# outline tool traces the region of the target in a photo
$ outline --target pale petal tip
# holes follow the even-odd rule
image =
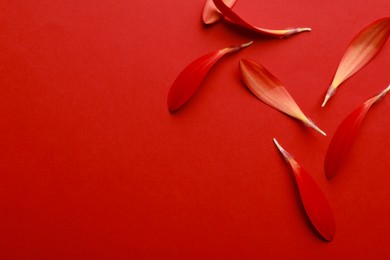
[[[386,95],[390,90],[390,85],[382,91],[379,95],[382,97]]]
[[[320,133],[324,136],[328,136],[327,135],[325,132],[315,125],[313,128],[315,130]]]
[[[383,93],[384,94],[385,94],[390,91],[390,83],[389,86],[381,92]]]
[[[247,47],[253,43],[253,41],[252,41],[238,45],[228,47],[224,49],[224,51],[233,52],[235,52]]]
[[[273,138],[274,143],[280,151],[283,150],[284,150],[280,145],[277,140],[276,138]]]
[[[236,46],[229,47],[224,49],[225,51],[228,50],[230,51],[228,52],[235,52],[240,50],[249,46],[254,42],[252,41]]]
[[[311,30],[311,28],[306,28],[307,27],[303,28],[299,28],[287,29],[285,34],[282,36],[280,37],[282,38],[286,38],[292,35],[303,32],[310,32]]]
[[[325,136],[327,136],[325,132],[318,127],[311,119],[307,119],[309,120],[305,121],[305,124],[313,129],[318,132]]]
[[[326,96],[321,106],[322,107],[324,107],[326,104],[329,98],[330,97]]]
[[[327,92],[323,102],[322,105],[322,107],[324,107],[328,101],[334,94],[335,92],[335,88],[332,86],[330,86]]]
[[[374,103],[379,102],[390,90],[390,85],[382,91],[377,95],[371,99],[369,100],[373,100]]]
[[[324,136],[326,136],[326,133],[319,128],[311,119],[306,117],[302,122],[307,126],[314,129],[315,130],[319,133],[323,135]]]
[[[309,28],[299,28],[300,33],[301,32],[305,31],[309,31],[309,32],[313,29]]]
[[[324,107],[330,98],[332,96],[328,94],[330,93],[327,93],[321,106]]]
[[[273,138],[274,143],[286,161],[290,161],[288,160],[292,159],[292,156],[280,145],[276,139],[277,138]]]
[[[254,41],[252,41],[254,40],[250,41],[247,43],[241,44],[241,47],[244,48],[250,46],[252,44],[253,44]]]

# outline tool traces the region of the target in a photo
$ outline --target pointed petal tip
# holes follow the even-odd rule
[[[299,30],[300,32],[307,31],[309,32],[313,30],[310,28],[300,28]]]
[[[276,138],[273,138],[273,141],[275,145],[276,145],[279,150],[282,150],[283,149],[278,142]]]
[[[292,157],[278,142],[276,138],[273,138],[273,141],[279,151],[282,155],[283,157],[286,161],[290,161],[292,158]]]
[[[327,134],[317,126],[315,124],[315,127],[313,129],[320,133],[324,136],[327,136]]]
[[[248,42],[241,45],[242,49],[243,48],[250,46],[252,44],[253,44],[254,41],[252,40]]]
[[[379,102],[390,90],[390,84],[388,87],[383,90],[378,94],[369,100],[374,100],[371,102],[375,103]]]
[[[329,87],[323,102],[322,105],[323,108],[329,100],[335,93],[336,88],[332,86],[334,85],[333,84]]]
[[[325,107],[326,104],[329,98],[327,97],[325,97],[325,98],[321,106],[321,107]]]
[[[276,138],[273,138],[273,141],[275,145],[279,151],[283,156],[285,158],[286,158],[285,153],[286,152],[283,148],[278,142]]]
[[[327,93],[321,106],[322,107],[324,107],[330,98],[332,96]]]
[[[231,53],[232,52],[238,51],[249,46],[253,44],[254,41],[253,40],[246,43],[240,45],[229,47],[224,50],[226,50],[230,49]]]
[[[381,94],[385,94],[388,93],[390,90],[390,83],[389,86],[381,92],[383,93]]]
[[[287,31],[284,35],[280,35],[280,38],[287,38],[295,34],[297,34],[303,32],[310,32],[311,30],[311,28],[304,27],[306,28],[296,28],[285,30]]]
[[[381,98],[385,96],[390,90],[390,85],[380,93],[380,96]]]
[[[320,128],[318,132],[322,134],[323,136],[327,136],[327,135],[324,131],[323,132]]]
[[[309,127],[313,129],[318,132],[324,136],[327,136],[325,132],[318,127],[311,119],[307,118],[305,118],[307,119],[302,122],[304,123]]]
[[[284,157],[284,153],[285,151],[278,142],[276,138],[273,138],[273,141],[276,146],[278,149],[283,155]]]

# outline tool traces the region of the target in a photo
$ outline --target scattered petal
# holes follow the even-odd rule
[[[235,52],[252,44],[252,41],[238,46],[233,46],[221,49],[207,54],[197,59],[190,64],[180,73],[171,87],[168,95],[167,102],[169,111],[173,112],[177,110],[189,100],[199,87],[201,83],[209,71],[217,61],[227,54]]]
[[[218,9],[213,2],[213,0],[206,0],[203,10],[202,17],[204,23],[207,24],[212,24],[218,21],[224,17]],[[234,6],[237,1],[238,0],[223,0],[226,5],[231,8]]]
[[[270,106],[292,117],[297,119],[325,136],[327,135],[319,128],[316,125],[313,121],[306,117],[289,93],[279,80],[261,65],[253,60],[240,59],[239,67],[242,80],[251,92],[258,98]]]
[[[295,179],[297,183],[299,191],[300,197],[306,212],[311,222],[320,235],[327,241],[332,241],[335,235],[336,230],[336,226],[332,210],[330,206],[328,201],[316,183],[312,178],[296,161],[289,153],[282,148],[274,137],[274,142],[280,152],[286,161],[291,167],[293,171]]]
[[[337,88],[346,80],[361,69],[372,60],[375,56],[383,47],[390,35],[390,17],[386,17],[378,20],[372,23],[359,32],[350,43],[338,67],[330,87],[329,87],[322,106],[323,107],[334,94]]]
[[[231,22],[242,27],[260,34],[261,35],[269,36],[273,37],[282,38],[290,36],[294,34],[306,31],[311,31],[311,29],[309,28],[297,28],[277,30],[270,29],[266,29],[258,27],[253,26],[245,21],[239,16],[234,12],[225,4],[223,0],[213,0],[213,1],[215,5],[222,14]]]
[[[357,135],[362,122],[371,106],[380,100],[386,93],[390,91],[390,84],[387,88],[377,95],[369,99],[352,112],[349,116],[345,118],[336,131],[332,139],[328,148],[325,160],[325,173],[328,178],[332,178],[336,174],[340,168],[354,141]]]

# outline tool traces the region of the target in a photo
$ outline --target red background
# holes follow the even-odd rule
[[[250,23],[266,28],[311,27],[313,31],[282,40],[267,40],[241,31],[224,22],[206,28],[201,23],[202,0],[182,1],[102,0],[36,0],[0,0],[0,259],[301,259],[390,258],[390,169],[388,148],[390,144],[390,97],[386,97],[369,112],[348,160],[339,174],[329,182],[323,175],[323,160],[330,138],[340,123],[354,108],[389,85],[390,51],[389,42],[371,63],[342,86],[324,109],[320,107],[327,88],[347,45],[355,34],[374,20],[389,15],[390,0],[356,1],[273,0],[269,1],[239,0],[234,10]],[[324,137],[257,100],[239,81],[237,64],[240,58],[251,58],[260,62],[283,82],[304,112],[329,134]],[[312,229],[302,208],[291,171],[281,158],[271,141],[275,137],[317,181],[332,205],[337,223],[337,233],[333,242],[327,244]],[[208,52],[254,39],[252,46],[224,59],[212,70],[195,96],[181,111],[172,115],[167,111],[166,98],[169,89],[179,72],[193,60]]]

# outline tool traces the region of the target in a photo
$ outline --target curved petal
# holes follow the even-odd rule
[[[364,118],[372,105],[379,101],[390,89],[390,84],[388,87],[377,95],[371,98],[365,102],[361,105],[345,118],[336,131],[330,142],[326,155],[324,167],[325,169],[325,173],[328,178],[332,178],[339,170],[351,147],[357,135]]]
[[[224,17],[223,15],[218,9],[213,2],[213,0],[206,0],[203,10],[202,15],[203,22],[206,24],[212,24],[217,22]],[[238,1],[236,0],[224,0],[224,2],[228,7],[232,8],[235,4]]]
[[[245,21],[239,16],[234,12],[225,4],[223,0],[213,0],[213,1],[215,5],[222,14],[230,21],[235,24],[260,34],[261,35],[269,36],[274,37],[281,38],[290,36],[294,34],[306,31],[311,31],[311,29],[309,28],[302,28],[284,29],[280,30],[266,29],[258,27],[253,26]]]
[[[313,121],[306,117],[306,116],[299,107],[286,89],[279,80],[261,65],[253,60],[241,59],[239,63],[240,74],[243,82],[254,95],[268,105],[292,117],[297,119],[325,136],[326,135]]]
[[[171,87],[168,94],[167,102],[169,111],[173,112],[177,110],[187,102],[193,95],[199,87],[205,77],[209,71],[217,61],[227,54],[235,52],[252,44],[252,41],[245,44],[224,48],[207,54],[197,59],[188,65],[178,76]]]
[[[330,87],[329,87],[322,106],[323,107],[334,94],[337,88],[346,80],[365,66],[375,57],[385,44],[390,35],[390,17],[385,17],[374,22],[367,26],[358,33],[350,43],[338,67]]]
[[[289,153],[282,148],[274,137],[274,142],[277,147],[284,158],[289,164],[293,170],[294,176],[298,186],[300,197],[306,212],[311,222],[320,235],[327,241],[332,241],[335,235],[336,231],[336,226],[332,210],[328,201],[318,186],[312,178],[295,160]]]

